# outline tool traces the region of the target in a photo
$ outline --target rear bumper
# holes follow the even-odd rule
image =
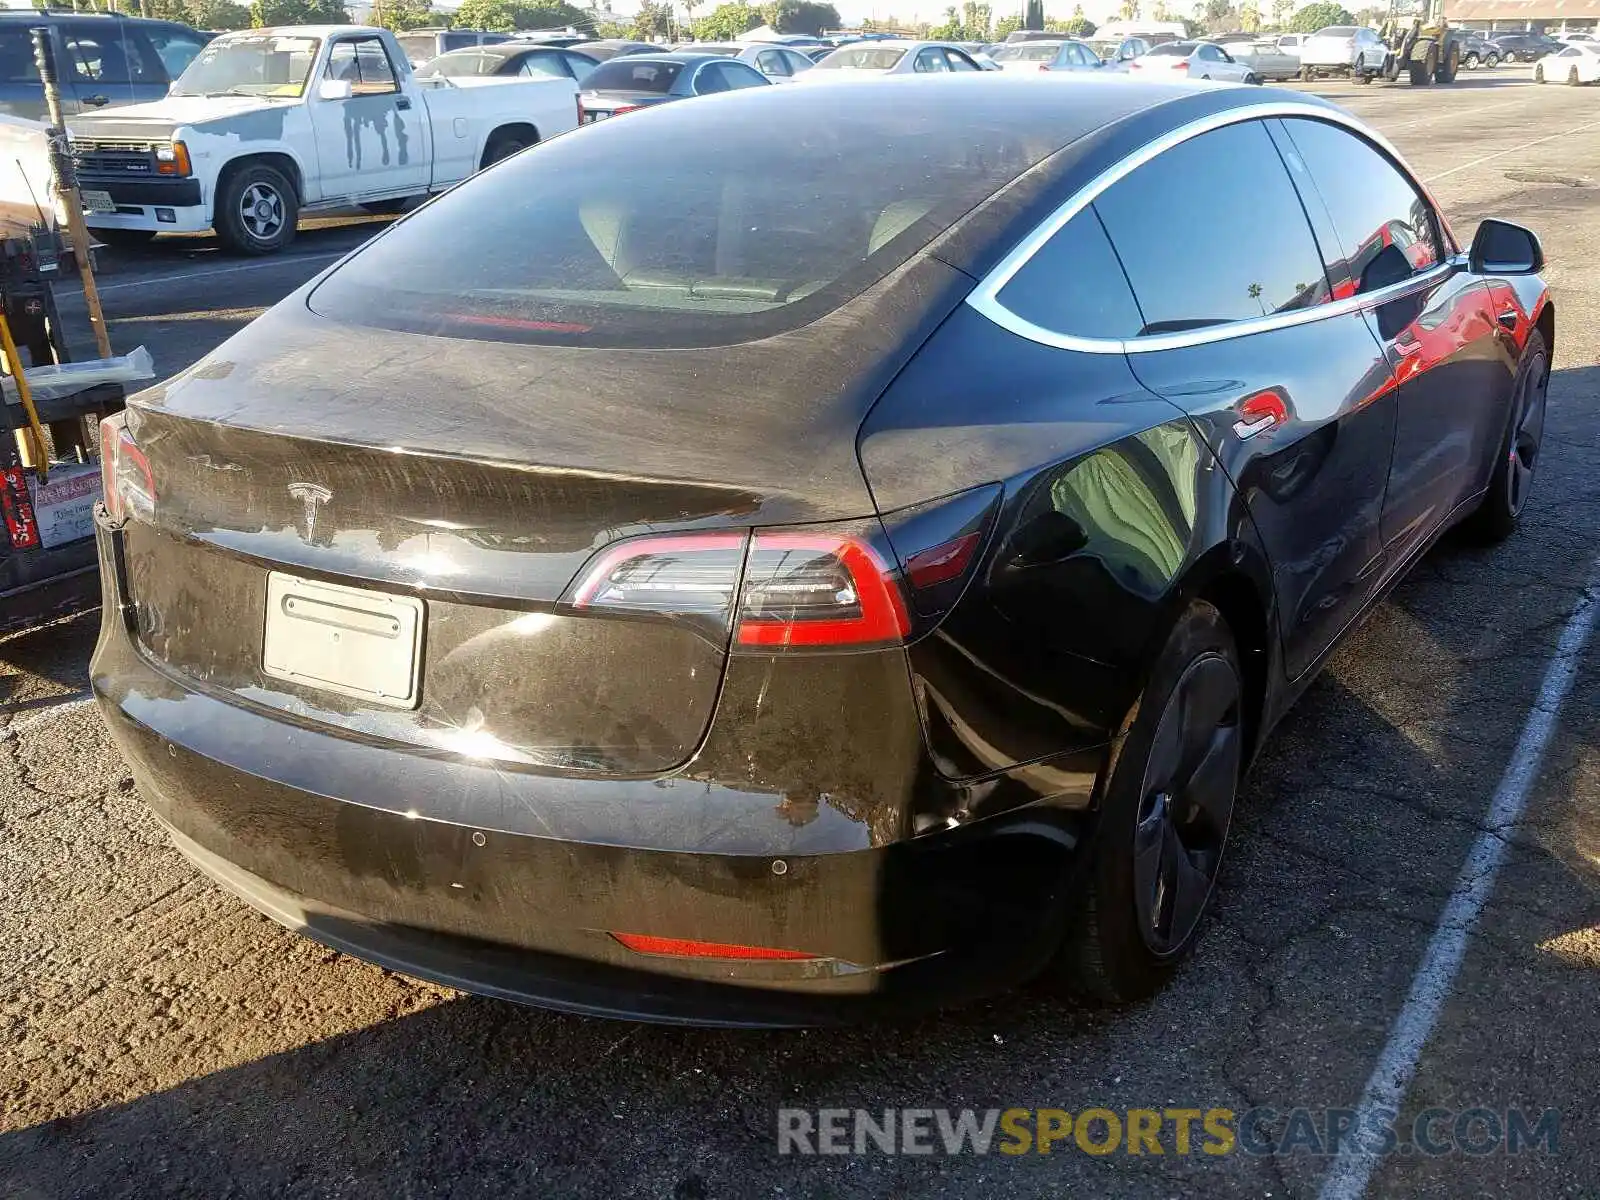
[[[752,1025],[816,1024],[941,1005],[1020,983],[1047,962],[1065,930],[1067,892],[1084,840],[1083,815],[1034,804],[939,832],[829,854],[780,819],[755,826],[737,854],[663,845],[661,808],[681,805],[687,825],[715,786],[702,779],[614,780],[540,775],[452,755],[400,750],[215,695],[147,659],[132,638],[117,584],[118,534],[99,533],[106,604],[90,678],[105,718],[147,801],[191,860],[254,907],[307,936],[395,970],[488,995],[585,1013],[673,1022]],[[652,956],[623,947],[614,932],[800,951],[812,957],[787,961]],[[590,813],[584,838],[541,835],[523,818],[556,810],[554,794]],[[741,821],[740,797],[728,791],[729,821]]]

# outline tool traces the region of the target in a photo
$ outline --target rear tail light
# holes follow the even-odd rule
[[[12,549],[31,549],[40,546],[41,542],[35,513],[24,470],[21,466],[9,466],[0,471],[0,505]]]
[[[752,534],[718,533],[651,536],[626,541],[603,551],[568,592],[571,606],[715,621],[722,632],[732,628],[735,646],[774,648],[816,648],[898,644],[912,631],[891,560],[870,545],[865,527],[853,526],[848,530],[758,530]]]
[[[563,602],[573,607],[677,619],[700,625],[709,637],[730,638],[734,651],[853,649],[904,644],[956,603],[980,559],[1000,504],[1003,489],[995,483],[866,521],[827,526],[652,535],[623,541],[601,550],[567,590]]]
[[[99,425],[103,503],[112,522],[120,523],[132,517],[147,520],[153,518],[155,503],[155,487],[147,458],[137,445],[122,419],[108,418]]]
[[[1190,65],[1189,60],[1185,59],[1178,59],[1173,61],[1170,65],[1173,69],[1181,69],[1187,71]]]
[[[804,952],[778,948],[719,943],[613,932],[611,936],[624,947],[639,953],[663,956],[726,959],[761,960],[812,960],[818,956]]]

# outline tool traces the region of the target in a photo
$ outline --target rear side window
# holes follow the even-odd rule
[[[1094,204],[1125,269],[1145,322],[1142,335],[1165,334],[1260,317],[1317,304],[1328,296],[1323,265],[1299,198],[1264,126],[1250,120],[1194,137],[1160,154],[1103,192]]]
[[[350,322],[469,338],[646,347],[725,344],[765,336],[814,320],[871,286],[981,202],[1057,149],[1057,139],[1000,116],[968,138],[924,136],[966,103],[961,95],[933,95],[920,108],[889,105],[854,113],[850,122],[816,121],[813,108],[766,103],[756,94],[748,104],[663,104],[645,118],[602,122],[577,136],[555,138],[451,189],[371,242],[319,284],[309,302],[317,313]]]
[[[1397,283],[1438,264],[1443,259],[1438,228],[1430,205],[1388,158],[1356,134],[1324,122],[1293,117],[1282,123],[1326,206],[1339,245],[1327,248],[1330,276],[1354,280],[1354,294],[1366,294]]]
[[[598,66],[585,80],[585,87],[590,90],[607,90],[630,91],[666,94],[670,92],[683,67],[682,63],[640,61],[632,56],[620,56]]]
[[[1144,322],[1121,266],[1093,206],[1082,211],[1040,248],[998,293],[997,300],[1005,308],[1033,324],[1056,333],[1093,338],[1123,339],[1138,336]]]
[[[0,83],[38,83],[39,79],[29,30],[19,25],[10,25],[0,29]]]

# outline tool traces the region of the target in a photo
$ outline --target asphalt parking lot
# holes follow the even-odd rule
[[[1556,712],[1547,671],[1573,615],[1600,586],[1600,128],[1600,89],[1531,86],[1523,68],[1465,75],[1454,88],[1319,86],[1387,134],[1429,184],[1463,240],[1489,214],[1530,226],[1543,237],[1559,323],[1542,471],[1521,531],[1492,551],[1446,541],[1348,642],[1270,743],[1246,790],[1217,909],[1195,961],[1158,1001],[1129,1013],[1080,1010],[1037,988],[920,1021],[847,1030],[761,1033],[669,1029],[567,1017],[469,997],[390,974],[290,935],[214,887],[166,845],[85,695],[95,614],[0,641],[0,1195],[32,1197],[102,1195],[619,1196],[1318,1196],[1330,1178],[1328,1154],[1087,1154],[1065,1143],[1048,1156],[779,1156],[778,1108],[1273,1109],[1261,1128],[1283,1133],[1294,1109],[1352,1108],[1375,1071],[1469,853],[1498,841],[1504,860],[1405,1095],[1404,1117],[1429,1109],[1558,1112],[1558,1142],[1520,1154],[1395,1154],[1376,1166],[1371,1195],[1594,1195],[1600,1182],[1600,876],[1600,640],[1572,660],[1571,692]],[[282,260],[229,260],[200,238],[110,260],[102,289],[116,348],[147,344],[163,373],[183,367],[383,223],[332,219],[307,229]],[[1490,817],[1502,777],[1535,766],[1518,820]],[[1531,713],[1553,719],[1541,763],[1533,764],[1523,732]]]

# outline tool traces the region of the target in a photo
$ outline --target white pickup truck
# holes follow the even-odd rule
[[[373,211],[395,210],[408,199],[445,189],[473,172],[524,147],[576,127],[576,83],[570,79],[532,78],[491,87],[457,87],[450,79],[417,80],[391,32],[361,26],[297,26],[226,33],[208,44],[173,84],[166,99],[71,118],[69,133],[89,227],[98,239],[111,244],[138,243],[163,233],[213,230],[228,247],[247,254],[274,254],[292,241],[301,212],[358,205]]]

